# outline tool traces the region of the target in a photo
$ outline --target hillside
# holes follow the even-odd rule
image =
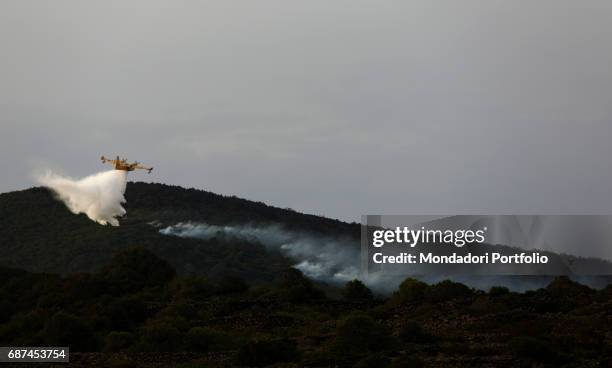
[[[612,305],[612,287],[597,291],[563,277],[557,278],[545,288],[525,293],[513,293],[502,287],[493,288],[488,292],[473,290],[461,284],[447,281],[429,285],[407,278],[390,298],[376,298],[360,281],[349,282],[340,291],[340,298],[330,298],[298,271],[291,269],[281,271],[279,281],[256,287],[249,287],[240,278],[227,278],[214,282],[202,277],[177,276],[169,264],[143,248],[131,248],[118,254],[98,272],[63,276],[31,273],[0,267],[0,343],[6,346],[70,346],[70,367],[264,367],[376,367],[387,368],[422,367],[608,367],[612,360],[612,344],[610,312]]]
[[[235,366],[332,367],[431,367],[608,366],[612,360],[611,311],[612,299],[611,285],[597,291],[564,277],[499,277],[489,280],[483,290],[472,289],[458,282],[434,280],[429,285],[412,278],[386,283],[390,293],[381,295],[358,281],[329,284],[314,282],[294,267],[296,262],[255,237],[237,237],[213,229],[213,236],[168,236],[162,231],[183,222],[206,223],[209,229],[228,228],[219,225],[251,225],[255,229],[283,229],[280,233],[305,234],[314,240],[305,249],[322,242],[322,248],[309,249],[316,254],[321,250],[347,257],[346,247],[358,255],[359,226],[232,197],[226,197],[203,191],[157,184],[129,183],[126,192],[128,214],[118,227],[100,226],[82,215],[73,215],[43,187],[0,194],[0,346],[71,346],[71,367],[218,367]],[[518,294],[504,287],[493,287],[498,281],[546,287]],[[332,235],[334,247],[326,249]]]
[[[0,226],[0,265],[32,271],[65,274],[69,273],[94,270],[109,261],[115,252],[134,246],[141,246],[168,260],[179,273],[192,273],[205,274],[210,277],[229,274],[237,274],[255,282],[270,280],[279,270],[288,266],[290,262],[276,251],[266,249],[259,244],[239,239],[223,240],[217,239],[203,240],[164,236],[151,223],[170,225],[181,222],[190,221],[223,225],[241,223],[271,223],[280,224],[289,229],[293,229],[354,235],[359,233],[359,225],[346,223],[278,208],[234,197],[226,197],[204,191],[160,184],[128,183],[125,197],[127,214],[122,220],[119,227],[99,226],[82,215],[75,216],[45,188],[34,188],[26,190],[0,194],[0,216],[3,220]]]
[[[45,188],[33,188],[26,190],[0,194],[0,215],[3,220],[0,224],[0,265],[29,271],[62,274],[94,271],[109,261],[116,252],[135,246],[143,247],[170,263],[179,274],[197,274],[216,279],[229,275],[238,275],[255,284],[274,280],[281,270],[301,262],[314,270],[308,275],[323,281],[331,280],[329,275],[355,272],[355,265],[359,264],[359,225],[274,207],[232,196],[223,196],[201,190],[187,189],[181,187],[137,182],[128,184],[125,196],[127,215],[122,218],[120,227],[102,226],[91,221],[84,215],[74,215]],[[550,259],[549,265],[523,268],[518,272],[510,268],[473,267],[475,274],[524,274],[571,275],[575,273],[597,275],[612,274],[612,263],[595,259],[585,259],[545,252]],[[289,259],[291,249],[280,250],[285,239],[276,239],[278,245],[270,246],[259,237],[227,236],[223,231],[204,237],[191,234],[184,236],[167,236],[171,231],[160,233],[160,229],[181,223],[206,224],[221,231],[227,226],[258,229],[270,228],[267,237],[279,237],[279,233],[289,233],[299,238],[291,240],[295,257]],[[551,280],[550,276],[522,278],[499,276],[494,282],[519,290],[543,286]],[[491,285],[487,278],[475,279],[468,276],[455,278],[473,286],[485,288]],[[480,247],[480,252],[497,251],[510,254],[516,252],[515,248],[497,245]],[[609,281],[595,276],[580,279],[591,286],[602,287]],[[396,277],[380,287],[389,292],[401,282],[401,278]],[[459,248],[456,252],[475,252],[467,248]],[[441,273],[429,270],[422,273],[436,275]],[[453,267],[446,267],[442,269],[452,273]],[[444,248],[438,248],[434,253],[442,252]]]

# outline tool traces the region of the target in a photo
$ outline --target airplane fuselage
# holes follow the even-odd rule
[[[128,171],[134,171],[137,169],[141,169],[151,172],[153,168],[149,167],[145,167],[139,164],[138,162],[130,163],[125,159],[120,159],[119,155],[115,160],[108,159],[103,156],[102,155],[101,159],[103,163],[110,163],[114,164],[115,170]]]

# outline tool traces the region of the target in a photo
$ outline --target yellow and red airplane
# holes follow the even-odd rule
[[[140,165],[140,163],[136,161],[132,163],[128,163],[126,159],[121,159],[118,155],[115,160],[106,158],[103,155],[101,158],[103,164],[106,163],[110,163],[114,165],[116,170],[131,171],[138,169],[147,170],[149,174],[150,174],[154,167],[147,167]]]

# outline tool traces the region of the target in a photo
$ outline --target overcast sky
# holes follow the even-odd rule
[[[612,213],[612,1],[597,1],[430,1],[319,1],[154,1],[58,1],[4,0],[0,2],[0,104],[0,192],[31,187],[33,174],[48,167],[77,178],[103,169],[98,156],[118,154],[156,166],[152,174],[130,173],[131,179],[195,187],[351,221],[366,213],[401,214],[500,213],[509,214]]]

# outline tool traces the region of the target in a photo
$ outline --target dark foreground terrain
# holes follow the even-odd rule
[[[170,265],[143,248],[132,248],[117,254],[111,262],[97,272],[66,275],[36,274],[4,268],[0,269],[0,346],[71,346],[71,367],[212,367],[237,366],[324,367],[610,367],[612,363],[612,286],[596,291],[563,277],[557,278],[546,288],[521,294],[509,292],[506,288],[492,288],[489,292],[476,291],[449,281],[428,285],[408,278],[390,298],[377,298],[359,281],[350,282],[343,288],[322,290],[294,269],[285,269],[274,283],[250,287],[244,279],[229,276],[213,283],[201,276],[177,276]]]
[[[82,215],[74,216],[45,189],[37,188],[0,195],[0,346],[71,346],[71,367],[214,367],[237,366],[325,367],[612,367],[612,286],[596,290],[562,277],[556,278],[545,288],[518,294],[499,286],[483,292],[449,280],[431,285],[407,278],[392,295],[377,295],[356,280],[340,286],[312,281],[290,266],[295,262],[256,242],[218,237],[205,240],[161,235],[158,228],[184,221],[204,222],[209,224],[274,223],[292,230],[353,237],[358,245],[359,225],[299,213],[233,197],[224,197],[208,192],[156,184],[130,183],[126,193],[128,215],[117,228],[99,226]]]

